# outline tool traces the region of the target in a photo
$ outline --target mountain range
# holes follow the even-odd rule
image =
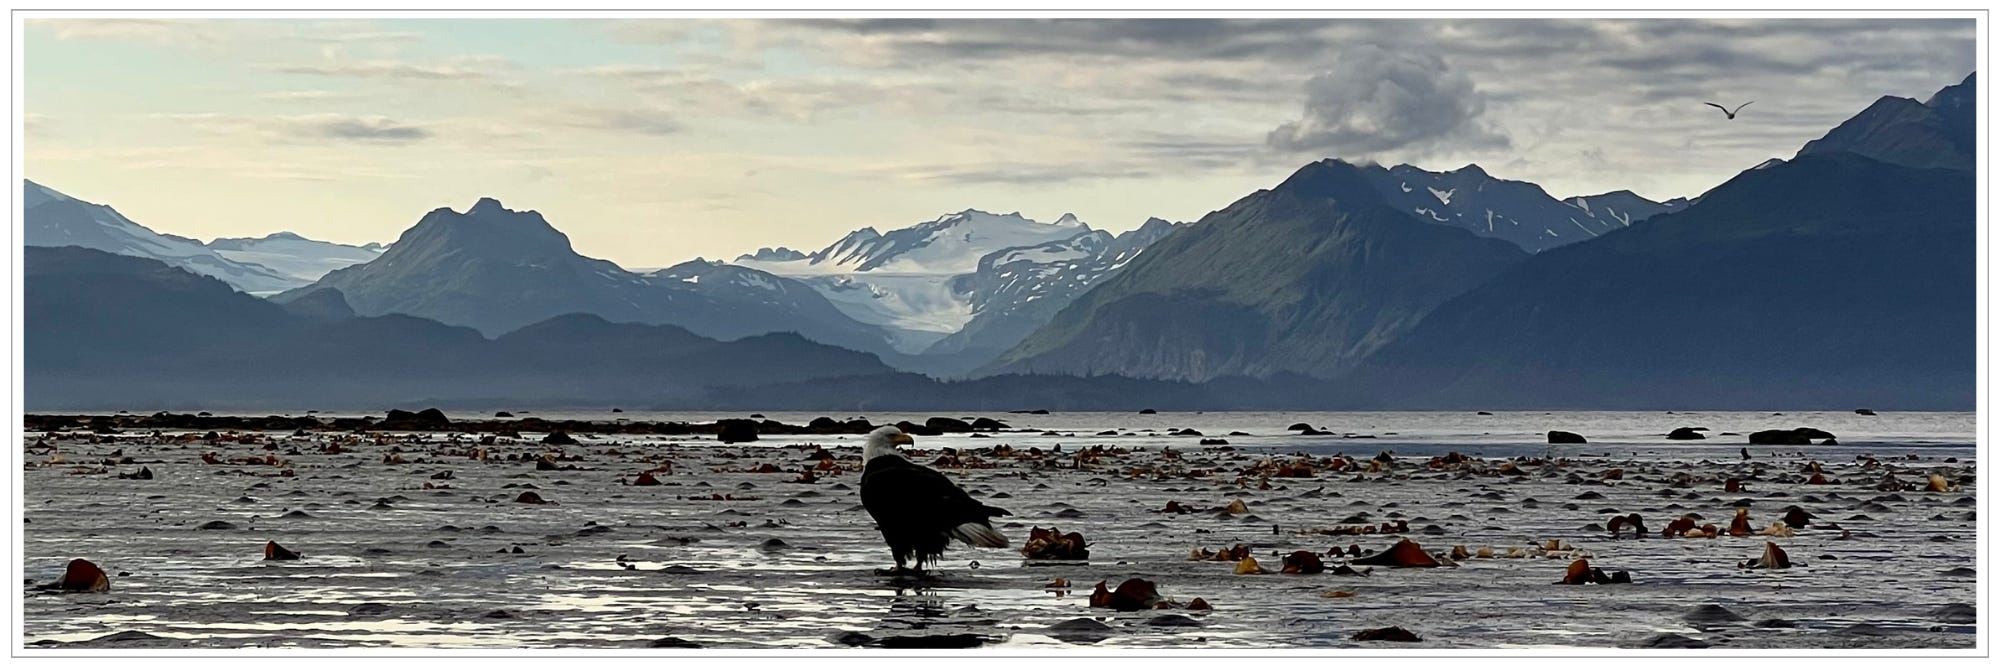
[[[1014,213],[998,214],[970,209],[883,233],[866,226],[811,254],[783,248],[768,248],[737,257],[734,263],[803,281],[855,319],[887,331],[899,353],[926,358],[918,364],[935,373],[950,374],[976,367],[1046,321],[1045,304],[1027,306],[1022,298],[1061,305],[1174,227],[1164,222],[1117,235],[1093,229],[1068,213],[1047,224]],[[1024,276],[1047,288],[1031,292],[1015,276]]]
[[[580,255],[543,215],[483,199],[464,211],[433,209],[387,247],[328,244],[289,234],[208,242],[155,233],[111,209],[25,182],[29,405],[129,405],[194,400],[283,403],[380,398],[708,407],[1164,409],[1823,408],[1970,409],[1976,394],[1976,76],[1924,100],[1884,97],[1786,159],[1756,164],[1698,197],[1655,202],[1626,191],[1557,200],[1535,184],[1494,178],[1476,165],[1443,172],[1324,159],[1188,224],[1156,219],[1117,235],[1065,215],[1051,223],[971,209],[887,232],[862,228],[813,253],[770,247],[725,262],[698,260],[643,273]]]
[[[284,305],[236,291],[224,282],[154,260],[76,247],[28,247],[24,253],[25,374],[29,405],[87,409],[137,405],[184,406],[372,406],[428,400],[489,400],[509,404],[572,405],[634,400],[672,403],[717,387],[893,372],[872,355],[808,341],[792,333],[765,334],[724,342],[668,325],[613,323],[594,315],[565,313],[490,339],[471,329],[406,315],[342,316],[337,307],[292,308],[315,300],[336,301],[339,293],[324,289]]]
[[[711,338],[732,339],[773,332],[793,331],[815,341],[868,352],[887,351],[886,338],[876,329],[853,321],[805,285],[754,270],[694,261],[646,274],[632,273],[611,262],[582,256],[539,212],[510,210],[496,200],[486,197],[462,212],[443,207],[427,213],[376,260],[332,271],[314,283],[272,297],[282,304],[322,290],[336,290],[359,315],[405,314],[471,328],[492,337],[560,315],[585,312],[615,322],[671,324]]]

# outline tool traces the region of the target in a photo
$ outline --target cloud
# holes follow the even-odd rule
[[[306,134],[336,139],[394,143],[406,143],[427,139],[433,135],[430,131],[421,127],[401,124],[383,117],[351,118],[337,117],[302,121],[297,127],[304,130]]]
[[[471,80],[488,78],[488,72],[460,65],[440,64],[420,64],[390,61],[366,61],[358,62],[330,63],[317,65],[288,65],[272,66],[268,68],[279,73],[344,78],[409,80]]]
[[[1302,119],[1280,125],[1268,134],[1266,144],[1279,151],[1323,153],[1361,159],[1388,151],[1429,149],[1449,143],[1460,149],[1506,147],[1510,140],[1480,123],[1486,104],[1484,96],[1465,73],[1452,71],[1440,57],[1423,53],[1398,53],[1370,45],[1352,48],[1340,56],[1332,68],[1313,76],[1306,84],[1307,99]]]
[[[353,116],[338,114],[315,114],[276,116],[247,116],[213,113],[193,113],[189,114],[153,114],[152,118],[171,121],[179,126],[214,135],[248,137],[274,143],[351,143],[385,145],[407,144],[430,139],[435,135],[430,129],[380,116]]]
[[[25,22],[28,27],[45,29],[58,40],[98,40],[145,43],[164,46],[183,47],[206,47],[214,45],[223,39],[224,25],[208,21],[188,20],[139,19],[30,19]]]
[[[577,108],[566,111],[559,122],[572,127],[613,131],[619,133],[664,136],[681,132],[685,127],[665,111],[657,110],[620,108]]]

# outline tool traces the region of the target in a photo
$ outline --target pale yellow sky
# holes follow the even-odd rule
[[[112,207],[159,231],[204,239],[288,231],[339,242],[390,241],[428,210],[495,196],[512,208],[540,210],[585,253],[635,267],[663,266],[697,256],[729,257],[767,245],[814,249],[857,227],[895,228],[971,207],[1053,220],[1068,211],[1099,229],[1128,230],[1150,216],[1191,221],[1322,157],[1403,162],[1439,171],[1477,162],[1498,177],[1535,181],[1559,197],[1628,188],[1655,199],[1693,195],[1768,157],[1784,157],[1883,94],[1922,97],[1971,73],[1975,59],[1972,21],[1063,21],[929,21],[451,20],[29,20],[25,32],[26,176],[43,184]],[[1702,100],[1758,102],[1727,123]]]

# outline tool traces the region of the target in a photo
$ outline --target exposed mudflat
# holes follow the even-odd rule
[[[1014,549],[953,548],[930,578],[884,576],[889,555],[859,504],[858,436],[789,437],[732,445],[686,438],[576,435],[579,445],[543,445],[537,432],[483,446],[474,435],[313,433],[151,434],[27,433],[24,579],[52,582],[70,558],[88,558],[112,574],[109,593],[28,594],[23,643],[30,647],[826,647],[1482,647],[1973,648],[1976,526],[1972,434],[1927,442],[1841,440],[1842,445],[1749,447],[1753,460],[1741,460],[1742,437],[1712,434],[1708,442],[1564,445],[1406,438],[1377,430],[1375,440],[1287,436],[1287,422],[1249,424],[1239,417],[1155,415],[1230,440],[1233,449],[1197,446],[1195,437],[1092,435],[1134,423],[1036,430],[920,437],[912,459],[931,465],[951,446],[967,467],[937,466],[985,502],[1014,512],[999,523]],[[1407,536],[1432,552],[1518,549],[1526,558],[1458,558],[1455,568],[1374,568],[1365,576],[1278,574],[1282,553],[1385,548]],[[1790,537],[1661,538],[1659,531],[1684,513],[1725,528],[1740,505],[1761,532],[1796,504],[1816,517]],[[1122,612],[1087,606],[1092,585],[1145,577],[1176,604],[1202,597],[1213,609]],[[1083,533],[1089,561],[1026,561],[1017,550],[1033,525]],[[1634,584],[1556,586],[1572,557],[1631,574]],[[1237,575],[1235,563],[1190,559],[1190,550],[1244,544],[1271,574]],[[1614,515],[1642,514],[1650,536],[1612,540],[1602,526]],[[1409,534],[1324,535],[1309,530],[1407,521]],[[1355,642],[1355,632],[1394,625],[1412,631],[1422,643]],[[1770,541],[1789,553],[1791,569],[1743,569]],[[810,483],[798,482],[813,446],[825,445],[837,458]],[[1384,471],[1331,470],[1336,451],[1364,467],[1383,450],[1395,452]],[[1656,432],[1728,419],[1661,415]],[[305,554],[299,561],[263,561],[268,540]],[[1426,461],[1454,450],[1481,459],[1433,468]],[[1305,455],[1313,477],[1273,476]],[[625,485],[670,460],[656,487]],[[1815,423],[1808,418],[1770,417],[1770,429]],[[1018,426],[1043,426],[1027,415],[991,415]],[[558,451],[557,470],[538,470],[534,459]],[[1094,445],[1126,448],[1079,459],[1073,454]],[[1924,489],[1932,473],[1953,485],[1942,493]],[[1499,473],[1505,456],[1518,460],[1519,476]],[[526,490],[551,502],[539,505],[514,502]],[[1814,460],[1827,484],[1806,484]],[[1161,513],[1170,500],[1197,512]],[[152,480],[118,479],[145,467]],[[1014,455],[982,453],[1005,443]],[[1541,428],[1566,428],[1559,414]],[[1553,539],[1574,549],[1542,550]]]

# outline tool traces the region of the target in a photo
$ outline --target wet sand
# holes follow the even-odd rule
[[[889,555],[859,504],[859,436],[787,436],[728,446],[691,436],[577,434],[579,445],[541,445],[539,432],[494,441],[483,462],[469,457],[480,436],[445,433],[226,433],[209,442],[198,433],[91,435],[27,436],[24,579],[52,581],[70,558],[89,558],[113,575],[110,593],[28,594],[23,643],[31,647],[803,647],[894,646],[1506,648],[1510,647],[1973,648],[1976,524],[1972,462],[1921,451],[1915,461],[1881,448],[1758,447],[1751,462],[1723,441],[1701,454],[1583,456],[1603,448],[1568,448],[1554,461],[1516,463],[1526,475],[1500,475],[1498,456],[1443,470],[1425,465],[1438,451],[1388,442],[1315,440],[1313,478],[1274,477],[1254,464],[1291,446],[1199,447],[1188,437],[1169,459],[1157,446],[1077,460],[1079,448],[1127,445],[1119,437],[1018,432],[920,437],[912,459],[930,465],[950,446],[969,467],[937,466],[984,501],[1015,513],[996,522],[1015,549],[951,548],[931,579],[882,576]],[[1367,576],[1235,574],[1235,563],[1189,560],[1189,550],[1243,545],[1271,572],[1292,550],[1383,549],[1407,536],[1432,551],[1520,548],[1531,558],[1465,558],[1448,568],[1374,568]],[[1741,504],[1761,531],[1795,504],[1818,517],[1791,537],[1660,538],[1658,531],[1684,512],[1724,527]],[[1116,612],[1087,606],[1092,584],[1145,577],[1176,603],[1203,597],[1214,609]],[[1026,561],[1017,550],[1033,525],[1085,535],[1089,561]],[[1555,586],[1578,554],[1600,568],[1631,572],[1632,585]],[[1400,450],[1383,472],[1328,471],[1334,448],[1364,465],[1380,450]],[[1611,516],[1640,512],[1652,535],[1613,540],[1601,527]],[[1312,530],[1401,520],[1410,534],[1339,536]],[[1738,568],[1777,542],[1797,566],[1779,571]],[[1355,642],[1357,631],[1390,626],[1408,628],[1422,643]],[[798,484],[814,445],[826,445],[840,469]],[[306,555],[299,561],[262,561],[267,539]],[[672,460],[657,486],[622,485]],[[1932,472],[1958,485],[1943,494],[1923,490]],[[534,458],[559,450],[558,470],[538,470]],[[1832,484],[1805,485],[1809,459]],[[1251,441],[1276,442],[1285,425],[1272,424]],[[1890,492],[1876,487],[1890,473],[1910,488]],[[1170,499],[1201,512],[1160,513]],[[1742,492],[1725,492],[1728,477],[1745,479]],[[551,504],[514,502],[526,490]],[[978,453],[1005,443],[1016,456]],[[118,479],[145,467],[153,480]],[[270,456],[280,465],[229,461]],[[1576,548],[1544,553],[1550,539]],[[118,450],[132,462],[103,465]],[[1216,511],[1241,499],[1244,513]]]

